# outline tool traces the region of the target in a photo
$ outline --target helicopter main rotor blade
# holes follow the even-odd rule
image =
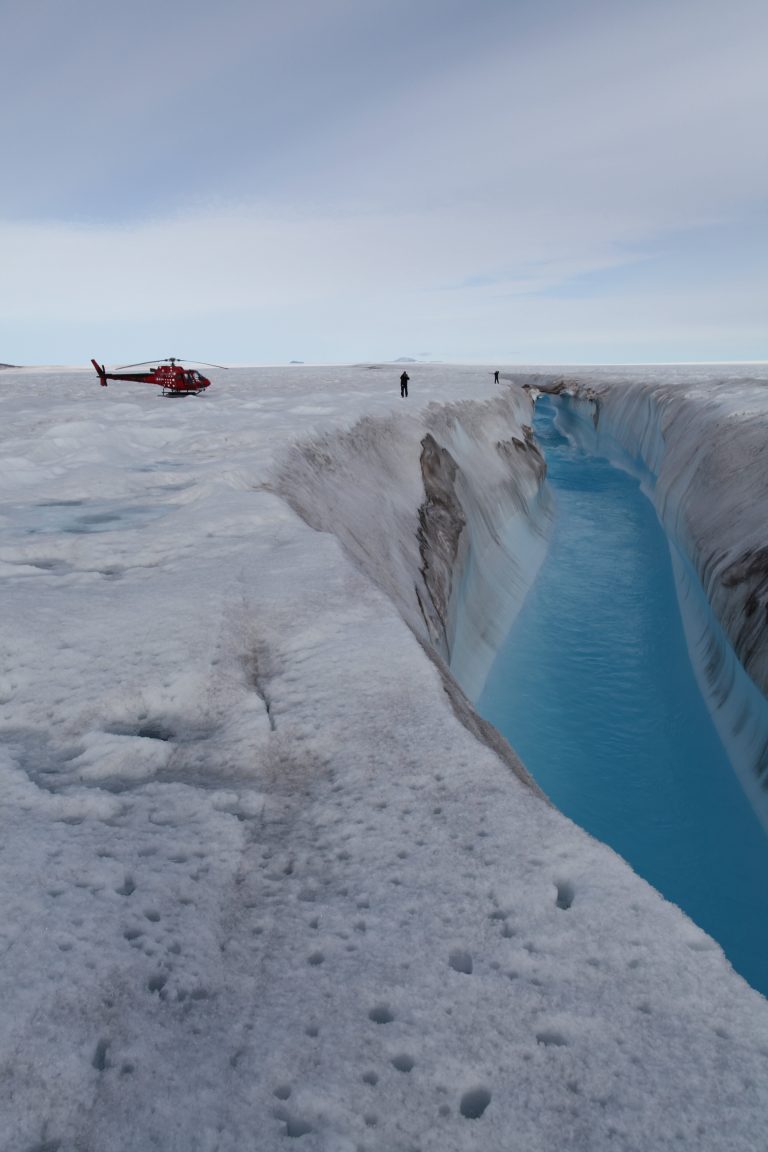
[[[135,367],[139,367],[164,363],[174,363],[180,361],[184,361],[188,363],[197,364],[228,370],[225,366],[194,360],[185,360],[185,358],[175,357],[170,357],[166,358],[158,358],[149,361],[120,366],[114,370],[119,371]]]
[[[168,358],[163,359],[158,358],[145,362],[143,362],[120,366],[114,370],[118,371],[135,367],[140,367],[165,362]]]
[[[218,368],[225,370],[229,369],[225,366],[208,362],[193,360],[188,360],[185,358],[175,358],[178,359],[183,360],[187,363],[189,363],[201,365]]]

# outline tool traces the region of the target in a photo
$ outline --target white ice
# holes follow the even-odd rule
[[[297,1147],[313,1152],[513,1152],[691,1149],[749,1152],[765,1147],[768,1110],[768,1005],[733,972],[717,946],[614,855],[562,817],[514,774],[514,757],[476,718],[446,675],[441,644],[463,649],[456,669],[467,688],[478,682],[497,637],[536,569],[544,506],[524,470],[511,481],[498,445],[523,440],[530,400],[483,369],[413,366],[410,399],[400,400],[396,369],[241,369],[219,374],[205,397],[167,400],[140,383],[100,388],[93,372],[0,372],[2,648],[0,671],[0,1148],[5,1152],[239,1152]],[[420,444],[428,432],[460,462],[473,547],[443,640],[425,625],[419,609]],[[505,556],[512,562],[507,603],[501,579]]]

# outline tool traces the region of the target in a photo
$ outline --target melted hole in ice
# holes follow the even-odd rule
[[[148,740],[167,742],[179,739],[183,742],[203,739],[210,734],[208,729],[190,727],[179,733],[167,723],[162,720],[142,717],[134,721],[126,720],[121,720],[104,726],[103,731],[110,735],[118,736],[137,737]]]
[[[562,1033],[555,1029],[550,1028],[548,1029],[543,1029],[536,1033],[536,1039],[539,1044],[558,1047],[568,1045],[568,1041]]]
[[[173,730],[159,723],[147,723],[136,729],[135,735],[142,738],[146,739],[162,741],[170,741],[174,739],[175,735]]]
[[[113,735],[118,736],[140,736],[144,740],[160,740],[164,741],[173,740],[175,733],[172,728],[168,728],[160,723],[144,723],[135,728],[127,726],[120,732],[115,725],[112,730]]]
[[[568,881],[556,882],[557,897],[556,895],[556,907],[566,910],[570,908],[575,898],[575,887]]]
[[[313,1128],[308,1122],[296,1116],[288,1116],[285,1120],[286,1129],[285,1133],[287,1137],[296,1138],[306,1135],[312,1132]]]
[[[469,975],[473,973],[473,963],[471,954],[469,951],[461,949],[455,949],[450,952],[449,959],[450,967],[456,972]]]
[[[106,1070],[107,1066],[107,1056],[109,1045],[109,1041],[105,1039],[100,1039],[95,1050],[92,1061],[93,1068],[100,1072]]]
[[[491,1093],[485,1088],[481,1086],[466,1091],[462,1096],[460,1102],[460,1112],[463,1117],[474,1120],[481,1117],[490,1103],[491,1099]]]
[[[373,1007],[369,1012],[369,1019],[377,1024],[387,1024],[392,1022],[395,1018],[388,1004],[383,1003]]]

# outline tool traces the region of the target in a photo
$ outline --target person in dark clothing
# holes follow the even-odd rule
[[[408,385],[409,377],[406,371],[403,371],[400,378],[401,393],[401,397],[408,397]]]
[[[498,384],[499,382],[499,370],[494,371],[494,382]]]

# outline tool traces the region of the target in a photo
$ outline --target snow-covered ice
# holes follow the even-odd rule
[[[27,1152],[235,1152],[296,1146],[326,1152],[697,1149],[748,1152],[764,1147],[768,1105],[768,1006],[732,971],[716,945],[616,857],[561,816],[529,786],[513,754],[477,716],[446,670],[449,655],[463,687],[473,693],[541,558],[548,508],[529,425],[530,397],[478,368],[414,367],[409,401],[400,400],[395,368],[241,369],[219,375],[207,396],[171,401],[136,383],[100,389],[93,373],[2,371],[0,763],[0,1149]],[[674,386],[707,388],[694,373]]]

